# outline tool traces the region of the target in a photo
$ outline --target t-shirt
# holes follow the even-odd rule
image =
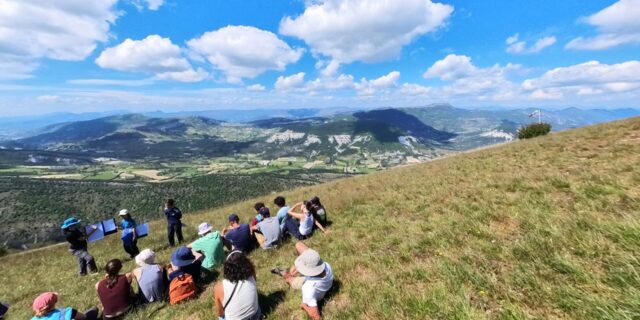
[[[130,218],[131,219],[125,219],[121,221],[121,226],[123,229],[123,233],[121,238],[125,244],[132,244],[133,242],[133,230],[137,225],[134,219]]]
[[[263,249],[269,249],[274,247],[278,242],[280,238],[281,232],[279,223],[277,217],[270,217],[265,219],[261,222],[257,224],[257,229],[262,233],[265,238],[265,241],[262,246]]]
[[[283,230],[284,230],[285,222],[288,215],[289,207],[285,205],[285,206],[279,209],[277,213],[277,217],[280,224],[280,229]]]
[[[323,299],[326,293],[331,289],[333,282],[333,274],[331,266],[325,262],[325,277],[306,277],[302,287],[302,302],[307,305],[311,307],[316,307],[318,302]]]
[[[181,223],[180,219],[182,218],[182,214],[179,208],[174,207],[172,208],[165,208],[164,211],[168,224],[176,224]]]
[[[299,231],[301,235],[305,236],[309,235],[313,231],[314,221],[313,217],[311,213],[307,213],[309,214],[305,214],[305,218],[301,221],[300,222]]]
[[[232,246],[234,250],[240,250],[244,252],[249,252],[252,247],[252,243],[250,231],[250,226],[247,224],[240,224],[237,228],[233,229],[225,234],[224,238],[231,242]]]
[[[211,270],[222,263],[224,259],[223,243],[221,235],[218,231],[213,231],[200,238],[193,242],[191,246],[193,250],[202,252],[204,255],[204,259],[202,262],[202,267]]]
[[[86,236],[84,232],[80,230],[76,229],[74,230],[70,230],[65,232],[65,236],[67,241],[71,245],[68,247],[72,250],[85,250],[87,249],[87,245]]]
[[[190,274],[196,283],[200,282],[201,276],[201,261],[195,261],[195,262],[191,264],[186,266],[180,267],[176,270],[168,274],[169,283],[170,282],[175,278],[181,275],[186,274]]]
[[[44,316],[39,316],[41,317],[36,316],[32,317],[32,320],[72,320],[75,316],[77,312],[77,311],[71,308],[63,308],[59,309],[53,310]]]

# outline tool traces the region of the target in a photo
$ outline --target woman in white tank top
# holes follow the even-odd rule
[[[223,267],[223,280],[217,283],[214,289],[214,301],[218,316],[227,320],[253,320],[262,319],[262,315],[258,303],[258,295],[255,277],[255,267],[245,254],[240,251],[233,251],[228,255]]]

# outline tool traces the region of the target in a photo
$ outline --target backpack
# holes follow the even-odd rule
[[[169,301],[172,306],[180,302],[187,300],[196,296],[196,286],[192,276],[186,273],[176,277],[170,282],[169,291]]]

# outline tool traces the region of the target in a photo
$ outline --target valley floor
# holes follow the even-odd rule
[[[326,319],[640,319],[640,170],[640,117],[627,120],[568,131],[420,164],[283,192],[291,204],[318,194],[328,209],[332,234],[316,234],[306,242],[333,266],[336,283],[322,310]],[[30,303],[41,291],[57,291],[62,295],[58,306],[71,306],[83,309],[98,304],[93,285],[99,277],[76,278],[74,261],[63,246],[0,259],[3,280],[0,289],[0,300],[13,304],[8,319],[30,318]],[[251,253],[251,258],[256,265],[261,304],[269,319],[304,319],[299,293],[290,290],[269,271],[274,266],[289,266],[295,257],[292,242],[275,251]],[[140,309],[126,319],[214,319],[212,285],[198,299],[179,306],[155,304]],[[185,233],[194,240],[198,222],[206,221],[221,229],[229,213],[237,212],[245,222],[251,217],[251,206],[257,199],[271,204],[274,194],[216,209],[188,215]],[[150,247],[156,250],[159,262],[167,263],[171,252],[165,245],[164,222],[157,222],[152,225],[152,235],[140,241],[140,248]],[[102,266],[110,258],[125,258],[117,237],[111,237],[91,246],[90,251]],[[135,265],[129,260],[124,269],[131,270]]]

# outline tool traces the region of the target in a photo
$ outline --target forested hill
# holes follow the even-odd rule
[[[322,309],[326,319],[633,319],[640,318],[640,286],[638,253],[640,246],[640,117],[562,132],[420,164],[283,192],[290,204],[318,194],[328,210],[332,234],[317,234],[304,242],[319,251],[325,261],[332,265],[336,281]],[[98,304],[94,286],[97,277],[77,278],[75,261],[63,247],[0,258],[3,281],[0,291],[0,298],[13,305],[8,319],[29,319],[31,301],[41,291],[57,291],[61,296],[60,306],[72,306],[82,310]],[[299,293],[288,289],[286,285],[268,271],[275,266],[285,267],[293,263],[293,243],[288,242],[276,250],[253,252],[250,257],[256,266],[260,303],[269,319],[303,319]],[[198,299],[176,306],[157,303],[140,308],[126,319],[211,319],[214,315],[211,284]],[[186,216],[186,235],[194,240],[198,223],[207,221],[219,229],[226,224],[225,215],[237,211],[244,222],[252,218],[251,205],[258,200],[270,204],[275,193],[216,209]],[[171,251],[166,245],[164,221],[151,224],[152,235],[139,241],[140,248],[155,248],[159,262],[168,263]],[[90,246],[90,251],[102,266],[110,258],[126,258],[119,239],[113,236]],[[134,262],[126,260],[125,270],[132,270]]]

